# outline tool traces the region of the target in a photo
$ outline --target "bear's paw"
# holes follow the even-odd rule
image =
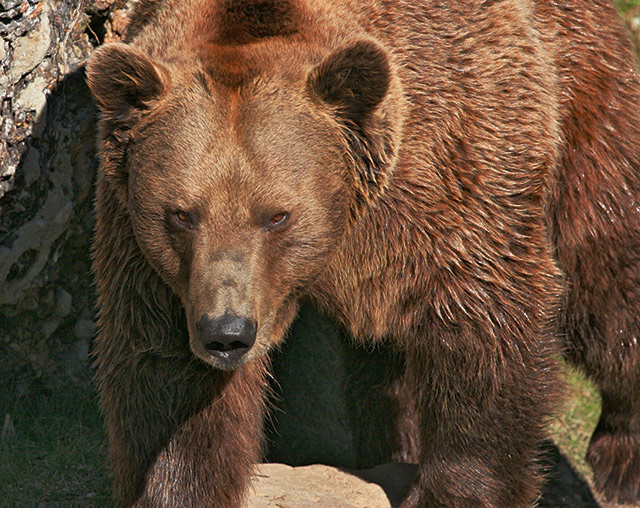
[[[629,434],[596,429],[591,439],[587,453],[587,461],[593,470],[595,488],[604,494],[606,500],[621,503],[628,503],[636,506],[640,501],[640,434]]]

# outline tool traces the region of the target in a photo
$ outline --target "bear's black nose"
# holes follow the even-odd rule
[[[198,324],[198,329],[202,343],[209,353],[224,360],[236,360],[249,350],[255,342],[257,327],[255,322],[243,317],[232,315],[223,315],[222,317],[210,318],[207,315],[203,316]]]

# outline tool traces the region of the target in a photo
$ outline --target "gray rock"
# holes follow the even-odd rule
[[[0,357],[0,384],[8,397],[35,386],[31,381],[37,378],[48,387],[67,386],[73,372],[73,381],[87,387],[90,371],[85,349],[95,328],[93,311],[81,316],[83,309],[94,309],[90,270],[90,242],[93,226],[92,199],[95,170],[95,112],[80,67],[99,41],[95,35],[109,30],[112,10],[124,6],[124,0],[106,3],[93,0],[0,0],[0,165],[0,317],[3,347]],[[83,318],[89,322],[75,326]]]
[[[39,162],[40,152],[33,146],[29,148],[29,149],[22,165],[22,169],[24,177],[24,182],[25,186],[29,186],[35,182],[39,179],[41,169]]]
[[[26,111],[34,111],[41,115],[46,105],[46,98],[45,91],[47,88],[47,81],[44,76],[38,76],[16,97],[16,105],[20,108]]]
[[[81,339],[91,339],[95,333],[96,327],[94,321],[87,319],[81,319],[77,321],[74,331],[74,336]]]
[[[7,95],[6,94],[9,86],[9,77],[8,73],[5,73],[4,70],[0,69],[0,98],[2,98]]]
[[[79,340],[73,345],[72,350],[73,354],[75,357],[76,362],[84,363],[88,362],[90,345],[89,347],[89,338]],[[94,326],[94,332],[95,330],[95,324]]]
[[[44,338],[46,339],[50,337],[60,325],[61,323],[60,319],[53,318],[55,319],[50,319],[45,321],[42,326],[42,333]]]
[[[72,205],[65,194],[65,189],[61,184],[59,189],[53,188],[36,216],[15,232],[17,237],[11,250],[1,250],[0,255],[0,280],[5,280],[5,289],[0,296],[0,303],[14,304],[21,298],[37,276],[41,273],[47,262],[51,251],[51,244],[64,233],[72,211]],[[23,255],[28,255],[28,263],[22,268]],[[20,275],[11,276],[14,271]]]
[[[70,314],[72,307],[72,295],[63,289],[56,290],[55,313],[60,317],[65,317]]]
[[[0,12],[6,11],[13,8],[17,7],[21,2],[21,0],[0,0]]]

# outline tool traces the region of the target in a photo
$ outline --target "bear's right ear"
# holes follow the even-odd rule
[[[103,119],[114,122],[125,121],[131,112],[148,109],[154,101],[164,95],[168,90],[170,81],[169,74],[166,68],[159,64],[154,62],[147,56],[136,48],[117,42],[105,45],[98,49],[90,59],[86,67],[88,85],[98,106],[103,114]]]
[[[356,125],[361,126],[366,122],[376,108],[383,100],[388,92],[391,79],[390,65],[385,51],[375,43],[367,40],[359,40],[335,52],[313,70],[308,78],[308,86],[317,97],[336,108],[344,119]]]
[[[170,76],[167,68],[154,62],[146,55],[137,49],[122,43],[112,43],[99,47],[86,65],[87,83],[101,112],[99,130],[101,173],[111,184],[124,205],[128,204],[128,173],[126,169],[126,159],[127,149],[130,139],[128,131],[138,122],[141,114],[152,107],[155,102],[168,92],[170,84]]]
[[[307,77],[307,87],[311,95],[330,107],[341,125],[347,148],[346,154],[354,180],[356,215],[366,205],[374,202],[386,188],[397,159],[402,127],[404,103],[397,75],[393,69],[390,53],[373,40],[363,39],[349,42],[336,50],[313,68]]]

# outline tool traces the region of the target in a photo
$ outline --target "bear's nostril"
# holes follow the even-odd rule
[[[226,357],[232,353],[234,357],[240,357],[252,347],[256,339],[257,326],[255,322],[243,317],[231,315],[226,315],[216,318],[210,318],[204,315],[198,324],[198,329],[201,341],[207,351],[215,355],[223,354]]]

